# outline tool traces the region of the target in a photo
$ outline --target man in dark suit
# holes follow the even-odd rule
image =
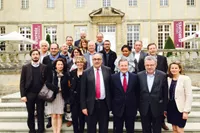
[[[110,49],[111,45],[110,41],[108,40],[106,40],[104,41],[103,50],[99,52],[103,54],[104,65],[110,67],[113,74],[114,72],[115,67],[114,63],[117,57],[116,53]]]
[[[91,67],[83,72],[81,83],[81,87],[80,100],[82,112],[87,116],[87,133],[96,133],[96,126],[98,122],[99,128],[99,133],[108,133],[109,109],[110,111],[111,106],[110,93],[110,80],[111,72],[110,68],[107,67],[102,65],[102,58],[101,54],[97,53],[98,54],[93,55],[92,59],[93,63],[93,67]]]
[[[66,43],[68,46],[68,52],[71,54],[74,48],[75,48],[77,47],[73,45],[73,40],[72,36],[67,36],[66,39]]]
[[[97,42],[96,40],[95,46],[96,44],[95,51],[98,52],[100,51],[103,50],[103,43],[104,45],[103,37],[104,39],[103,33],[98,33],[96,36]]]
[[[20,87],[21,101],[25,102],[28,113],[28,118],[27,122],[29,129],[29,133],[36,133],[35,126],[35,114],[34,116],[35,108],[35,104],[36,106],[37,115],[38,123],[38,129],[37,133],[44,133],[44,101],[38,98],[38,94],[43,86],[45,82],[46,78],[46,66],[40,63],[39,60],[40,56],[40,52],[36,49],[30,51],[31,61],[31,63],[29,63],[23,66],[22,69],[20,83]]]
[[[143,60],[144,60],[144,59],[147,54],[147,52],[146,54],[143,50],[142,52],[142,48],[143,46],[142,41],[136,41],[134,45],[133,46],[134,52],[133,50],[133,55],[135,59],[136,71],[137,72],[141,71],[139,67],[138,66],[139,63]],[[144,67],[144,64],[140,64],[143,65]]]
[[[162,127],[161,117],[166,113],[168,97],[168,89],[167,78],[166,73],[163,72],[159,70],[156,70],[157,60],[154,56],[146,56],[144,65],[146,70],[143,71],[138,73],[138,77],[140,86],[140,98],[139,109],[141,117],[143,133],[161,133],[161,125]]]
[[[81,39],[86,39],[86,35],[85,31],[82,31],[80,34],[80,39],[75,41],[74,46],[79,47],[81,46],[79,46]]]
[[[126,132],[129,133],[134,133],[134,125],[135,119],[137,112],[138,105],[139,99],[139,92],[138,79],[136,74],[128,72],[128,61],[125,59],[121,59],[118,64],[119,66],[120,72],[112,75],[111,78],[111,85],[112,91],[111,89],[112,101],[112,112],[114,116],[115,129],[115,133],[123,133],[123,125],[125,121]]]

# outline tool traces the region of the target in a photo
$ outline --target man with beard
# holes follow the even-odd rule
[[[71,55],[71,53],[75,47],[73,44],[73,38],[71,36],[67,36],[66,39],[66,43],[68,46],[68,51]]]
[[[29,133],[36,133],[35,126],[35,117],[34,119],[35,105],[36,105],[37,116],[38,122],[38,129],[37,133],[44,133],[44,101],[38,98],[38,94],[43,86],[45,82],[46,78],[46,66],[40,63],[39,60],[40,56],[40,52],[36,49],[30,51],[30,55],[32,60],[31,63],[24,65],[22,68],[20,83],[20,87],[21,101],[25,102],[28,114],[28,118],[27,123],[29,129]]]
[[[81,39],[86,39],[86,34],[83,30],[80,34],[80,39],[75,41],[74,46],[79,47],[79,46]]]

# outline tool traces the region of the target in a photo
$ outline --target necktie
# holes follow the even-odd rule
[[[125,93],[127,89],[127,83],[126,74],[123,74],[124,77],[123,82],[123,87]]]
[[[96,74],[96,98],[99,99],[100,97],[100,78],[99,69],[97,69]]]

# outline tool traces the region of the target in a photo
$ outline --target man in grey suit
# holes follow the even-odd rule
[[[134,45],[133,46],[133,56],[135,57],[136,71],[136,72],[143,71],[139,69],[141,68],[138,67],[138,65],[141,61],[142,60],[147,56],[147,52],[146,54],[143,50],[142,52],[142,48],[143,46],[142,41],[136,41]]]
[[[101,54],[97,53],[98,54],[93,55],[92,59],[93,63],[93,67],[91,67],[83,72],[82,78],[81,81],[81,85],[80,102],[82,111],[87,117],[87,133],[96,133],[96,126],[98,122],[99,128],[99,133],[108,133],[109,109],[110,111],[111,106],[110,87],[110,82],[111,72],[110,68],[107,67],[102,65],[102,58]]]
[[[143,133],[161,133],[161,125],[162,127],[161,117],[166,113],[168,97],[168,89],[167,78],[166,73],[163,72],[159,70],[156,70],[157,63],[157,59],[153,56],[147,56],[146,55],[144,64],[146,70],[142,71],[138,73],[138,77],[140,86],[140,98],[139,109],[141,117]]]

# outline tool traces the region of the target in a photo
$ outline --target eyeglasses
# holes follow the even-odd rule
[[[99,58],[93,58],[93,61],[101,61],[103,59]]]

